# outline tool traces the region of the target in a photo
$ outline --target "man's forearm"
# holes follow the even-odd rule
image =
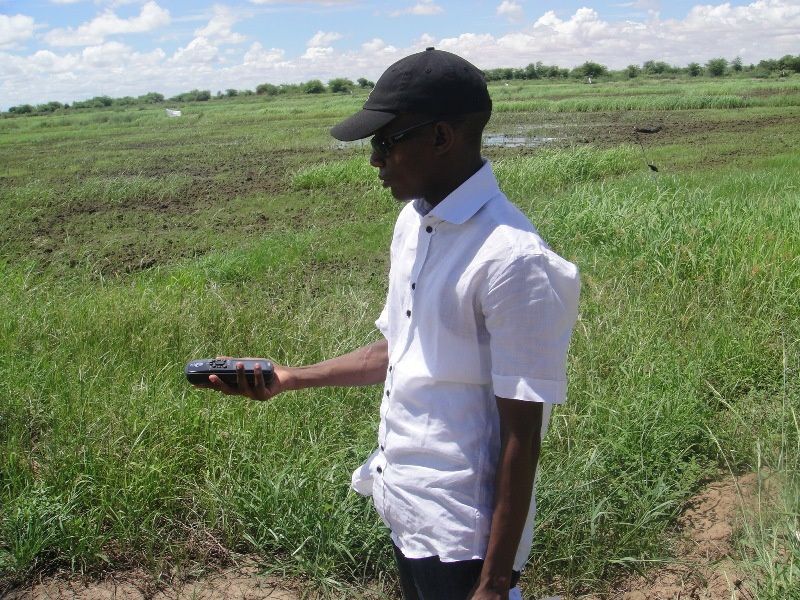
[[[383,339],[344,355],[309,366],[288,368],[289,380],[287,384],[288,389],[301,389],[311,387],[336,386],[361,386],[381,383],[385,378],[388,361],[388,342]]]
[[[530,504],[536,465],[529,448],[522,448],[519,444],[509,443],[501,456],[496,486],[496,498],[490,533],[490,537],[481,578],[482,584],[491,589],[508,590],[514,560],[524,527]]]
[[[495,481],[495,501],[488,545],[478,590],[502,597],[508,592],[514,560],[525,525],[529,509],[540,449],[541,407],[532,403],[525,406],[515,405],[511,413],[505,414],[505,424],[501,424],[502,443]],[[519,426],[526,421],[528,426]],[[521,407],[524,412],[517,412]],[[498,399],[499,404],[504,399]]]

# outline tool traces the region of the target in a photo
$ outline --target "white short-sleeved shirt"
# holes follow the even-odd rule
[[[389,288],[385,306],[376,324],[388,341],[389,363],[381,405],[378,448],[353,475],[353,488],[372,497],[376,508],[402,553],[411,559],[438,555],[443,562],[485,558],[493,509],[494,481],[500,446],[499,420],[495,396],[544,403],[543,436],[553,407],[566,399],[566,354],[577,313],[579,282],[577,267],[552,252],[526,217],[501,192],[488,162],[473,176],[427,213],[419,200],[405,206],[398,217],[392,242]],[[523,568],[532,544],[535,493],[513,568]]]

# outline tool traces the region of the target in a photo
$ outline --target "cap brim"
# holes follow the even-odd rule
[[[355,141],[372,135],[378,130],[393,120],[397,115],[393,113],[378,111],[364,109],[338,124],[330,130],[330,134],[335,138],[341,141]]]

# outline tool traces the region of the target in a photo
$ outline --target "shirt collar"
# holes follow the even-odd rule
[[[454,224],[462,224],[473,216],[493,197],[500,191],[489,161],[485,159],[482,167],[473,175],[452,192],[438,204],[430,210],[429,215]]]

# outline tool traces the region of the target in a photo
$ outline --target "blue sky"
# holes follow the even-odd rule
[[[22,102],[67,101],[103,94],[116,96],[154,91],[171,94],[197,87],[206,89],[251,88],[263,81],[278,83],[339,76],[376,78],[394,60],[430,45],[460,53],[480,67],[521,66],[538,60],[570,67],[590,59],[616,68],[654,58],[680,64],[722,56],[742,56],[746,63],[790,53],[800,55],[800,0],[736,0],[702,3],[685,0],[548,1],[540,0],[396,0],[391,3],[361,0],[243,0],[227,2],[148,0],[0,0],[0,109]]]

